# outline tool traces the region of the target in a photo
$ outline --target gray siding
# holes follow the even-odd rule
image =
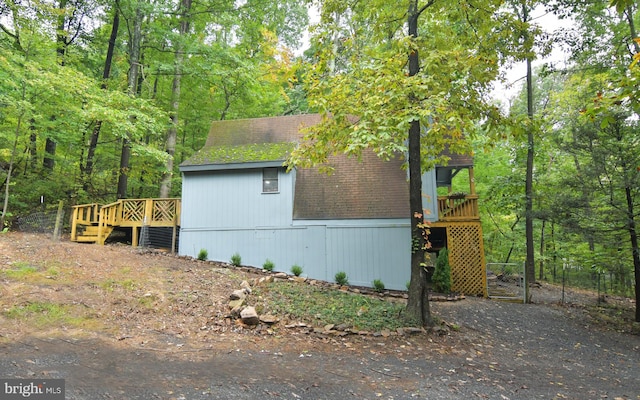
[[[183,179],[183,192],[179,254],[196,257],[201,249],[206,249],[210,260],[228,262],[235,252],[241,255],[243,265],[261,267],[267,258],[274,262],[277,271],[290,272],[291,265],[298,264],[304,268],[303,276],[332,282],[337,271],[345,271],[351,284],[361,286],[371,286],[374,279],[380,279],[388,289],[405,290],[410,277],[410,219],[314,220],[292,220],[295,173],[287,173],[282,169],[279,175],[279,192],[274,194],[262,194],[262,170],[255,169],[185,173]],[[426,217],[431,220],[437,220],[437,200],[434,174],[428,173],[423,177],[426,197],[423,205],[431,210]]]
[[[282,168],[279,174],[279,185],[280,191],[276,193],[262,193],[262,169],[256,170],[244,170],[216,171],[212,173],[191,173],[183,175],[181,225],[190,229],[214,228],[219,229],[237,228],[246,229],[257,227],[273,227],[290,226],[292,221],[292,204],[293,196],[292,192],[294,173],[286,173]]]
[[[430,222],[434,222],[438,220],[438,212],[437,189],[436,175],[435,168],[423,174],[422,179],[423,195],[423,208],[429,211],[425,215],[425,219]]]
[[[231,229],[227,230],[193,229],[181,228],[180,254],[196,257],[200,249],[206,249],[210,260],[228,262],[233,254],[237,252],[241,255],[243,265],[261,267],[267,258],[274,262],[277,271],[290,272],[291,265],[298,264],[304,268],[303,276],[333,282],[336,271],[345,271],[351,284],[361,286],[371,286],[374,279],[381,279],[387,288],[404,290],[410,277],[409,221],[393,223],[383,220],[354,220],[347,225],[339,221],[319,221],[304,221],[311,224],[277,229]]]

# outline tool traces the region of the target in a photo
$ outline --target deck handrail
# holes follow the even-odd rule
[[[447,196],[438,196],[438,216],[440,221],[462,221],[479,220],[478,195],[451,195]]]
[[[76,205],[72,207],[73,211],[71,231],[71,240],[75,241],[77,237],[77,224],[86,225],[91,225],[99,221],[99,215],[100,205],[97,203],[89,203],[91,204]]]

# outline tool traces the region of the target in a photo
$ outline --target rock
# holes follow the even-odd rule
[[[244,304],[245,299],[243,298],[241,299],[231,300],[228,305],[228,306],[230,309],[234,309],[240,307]]]
[[[283,272],[279,272],[275,274],[274,273],[273,277],[281,279],[288,279],[289,275]]]
[[[251,290],[251,286],[249,282],[245,280],[243,280],[240,285],[241,289],[243,289],[247,294],[251,294],[252,288]]]
[[[344,323],[336,326],[335,329],[339,331],[344,331],[352,328],[352,326],[353,325]]]
[[[242,309],[242,305],[238,305],[231,309],[230,313],[229,318],[236,319],[240,316],[240,313]]]
[[[259,317],[254,307],[252,306],[246,306],[240,313],[241,322],[247,325],[258,325],[260,321]]]
[[[304,283],[307,279],[306,277],[295,276],[291,278],[296,282],[300,283]]]
[[[406,328],[401,328],[405,334],[416,334],[425,332],[425,330],[421,328],[415,327],[404,327]]]
[[[292,323],[284,326],[289,329],[292,328],[302,328],[307,327],[307,324],[302,322],[296,322]]]
[[[244,289],[240,290],[235,290],[231,293],[230,298],[230,300],[243,300],[245,299],[247,294]]]
[[[269,314],[264,314],[259,317],[260,322],[271,325],[276,323],[280,321],[279,320],[276,316]]]

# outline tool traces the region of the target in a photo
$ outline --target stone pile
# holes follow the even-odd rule
[[[230,311],[227,319],[235,320],[237,324],[246,329],[255,329],[261,324],[270,327],[280,322],[278,317],[269,313],[261,315],[259,315],[255,307],[247,304],[249,297],[253,292],[252,287],[268,284],[278,280],[289,280],[289,281],[313,283],[302,277],[290,276],[285,273],[277,273],[254,279],[250,281],[242,281],[239,289],[233,290],[229,296],[228,307]],[[373,332],[358,330],[349,324],[330,324],[320,327],[314,327],[302,322],[295,322],[291,323],[283,324],[284,328],[289,329],[295,329],[299,330],[303,333],[339,337],[350,335],[370,336],[377,337],[406,336],[427,332],[422,328],[408,327],[400,328],[393,330],[383,330],[379,332]],[[435,332],[439,334],[444,334],[441,332]]]

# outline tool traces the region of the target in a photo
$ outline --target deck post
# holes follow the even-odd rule
[[[176,242],[177,230],[177,226],[176,224],[177,220],[174,216],[174,219],[172,229],[172,235],[171,250],[170,252],[171,254],[175,253]]]
[[[73,214],[71,228],[71,236],[70,240],[72,241],[76,241],[77,237],[77,225],[78,213],[79,207],[75,206],[73,208]]]
[[[104,207],[100,207],[98,218],[98,228],[97,239],[96,243],[104,246],[104,242],[102,240],[103,232],[103,228],[105,216],[104,213]]]
[[[136,226],[132,226],[132,247],[137,247],[138,245],[138,227]]]

